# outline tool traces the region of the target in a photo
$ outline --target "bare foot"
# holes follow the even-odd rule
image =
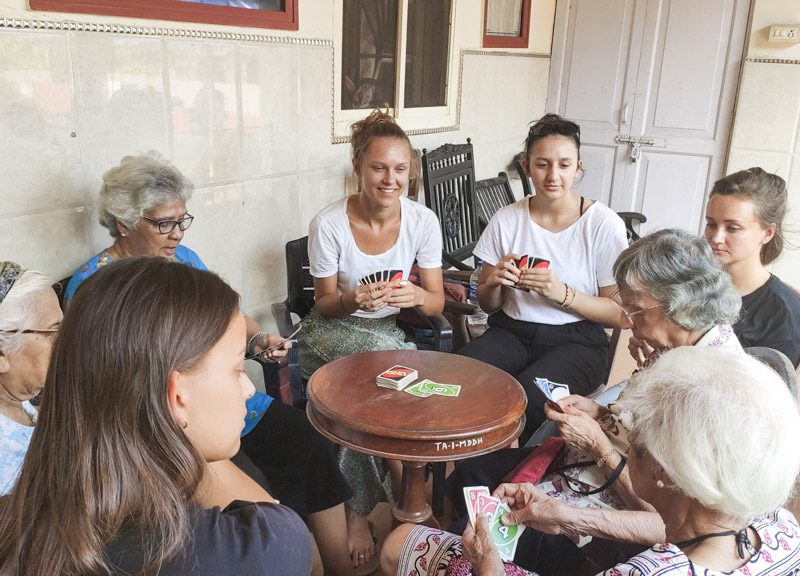
[[[348,541],[353,566],[357,568],[370,562],[375,554],[375,547],[373,538],[367,518],[347,508],[346,512]]]

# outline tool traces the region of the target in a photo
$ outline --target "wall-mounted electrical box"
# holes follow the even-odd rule
[[[769,29],[769,36],[768,41],[772,43],[776,43],[795,44],[800,43],[800,24],[772,24]]]

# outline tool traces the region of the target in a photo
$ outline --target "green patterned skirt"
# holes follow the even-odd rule
[[[400,349],[416,349],[415,344],[404,341],[405,335],[396,325],[394,316],[382,318],[365,318],[354,316],[339,318],[322,317],[315,308],[303,320],[303,329],[298,336],[298,348],[301,373],[307,380],[318,368],[331,361],[360,352]],[[346,505],[359,514],[367,515],[379,501],[393,501],[391,481],[386,464],[382,459],[367,455],[348,448],[340,447],[338,457],[340,469],[352,488],[354,495]]]

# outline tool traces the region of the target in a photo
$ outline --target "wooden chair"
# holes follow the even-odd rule
[[[524,196],[529,196],[533,195],[533,192],[531,182],[522,165],[522,161],[526,152],[520,152],[514,159],[514,166],[518,174],[522,184]]]
[[[507,172],[500,172],[497,177],[477,181],[475,187],[475,194],[478,212],[478,222],[481,233],[486,227],[490,219],[500,208],[515,203],[515,198],[509,182]]]
[[[279,333],[284,336],[291,334],[297,326],[292,317],[293,313],[302,320],[314,307],[314,289],[308,254],[308,236],[287,242],[285,249],[287,268],[287,300],[273,304],[271,308]],[[421,316],[428,323],[432,336],[432,349],[449,353],[452,349],[452,328],[442,314],[430,317]],[[305,387],[300,374],[297,348],[291,348],[287,365],[289,373],[294,404],[303,404],[305,400]],[[410,336],[416,334],[414,330],[398,320],[398,325]],[[274,364],[264,366],[266,382],[268,369],[274,370]],[[274,383],[275,376],[271,371],[269,377]]]
[[[60,280],[52,285],[53,289],[57,295],[60,308],[61,308],[62,312],[66,312],[65,306],[65,302],[64,300],[67,287],[72,277],[71,275]]]
[[[443,242],[443,259],[448,266],[465,271],[473,269],[463,262],[472,257],[472,252],[480,234],[478,222],[478,212],[475,199],[475,182],[473,147],[469,138],[466,144],[445,144],[431,151],[423,148],[422,163],[423,182],[426,206],[436,214],[440,223]]]

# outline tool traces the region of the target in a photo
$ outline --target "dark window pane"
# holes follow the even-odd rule
[[[441,106],[446,105],[447,91],[447,72],[448,66],[451,4],[451,0],[409,0],[405,81],[405,108]]]
[[[344,0],[343,8],[342,65],[342,110],[363,109],[388,106],[394,108],[396,38],[398,9],[397,0]]]

